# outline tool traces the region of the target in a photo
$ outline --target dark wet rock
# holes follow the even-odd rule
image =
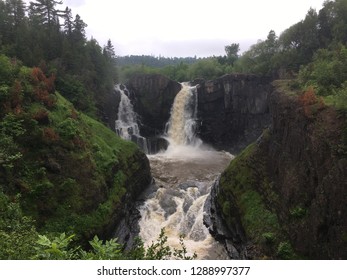
[[[198,109],[200,126],[199,133],[199,137],[205,142],[211,144],[215,147],[229,151],[233,153],[238,153],[249,144],[256,140],[270,123],[269,100],[269,96],[272,90],[271,82],[270,78],[248,74],[229,74],[211,81],[196,80],[192,83],[198,85]]]
[[[204,213],[203,220],[204,224],[209,230],[209,231],[214,238],[222,244],[223,244],[228,253],[229,257],[232,259],[246,259],[246,237],[240,221],[241,220],[236,220],[232,227],[227,226],[222,214],[219,206],[216,202],[217,196],[219,189],[219,177],[213,185],[209,196],[206,200],[204,207]]]

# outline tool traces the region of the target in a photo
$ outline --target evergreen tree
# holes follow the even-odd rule
[[[30,7],[29,7],[31,14],[36,16],[39,21],[40,19],[40,23],[44,25],[48,25],[48,27],[50,27],[54,24],[58,24],[57,20],[59,16],[64,16],[64,12],[56,9],[56,5],[60,5],[64,2],[60,1],[52,0],[36,0],[36,2],[30,2]]]
[[[77,14],[74,20],[73,24],[72,39],[74,43],[78,43],[84,45],[86,41],[86,33],[85,29],[87,26],[86,22],[85,24],[84,22],[78,14]]]
[[[104,46],[103,53],[108,59],[114,60],[115,58],[115,52],[114,47],[110,39],[109,39],[106,46]]]
[[[11,21],[11,25],[12,25],[16,28],[17,28],[23,23],[25,16],[25,3],[21,0],[7,0],[6,2],[7,10],[9,14],[8,15]]]
[[[64,31],[67,36],[70,37],[72,33],[74,22],[73,24],[72,17],[73,19],[71,10],[70,8],[66,7],[64,15]]]

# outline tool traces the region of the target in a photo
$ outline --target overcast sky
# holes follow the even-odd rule
[[[265,40],[271,28],[278,35],[290,26],[303,19],[311,6],[318,12],[321,8],[324,0],[189,0],[72,0],[63,0],[65,6],[70,6],[74,15],[79,14],[84,22],[88,24],[87,31],[88,39],[92,36],[98,41],[101,46],[105,45],[108,39],[112,41],[117,55],[146,54],[169,56],[200,56],[225,55],[224,46],[234,43],[240,43],[241,52],[246,50],[259,39]]]

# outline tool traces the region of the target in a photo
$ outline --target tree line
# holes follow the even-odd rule
[[[304,19],[286,29],[279,36],[271,29],[265,40],[260,40],[241,55],[238,42],[225,46],[225,56],[216,56],[200,59],[191,64],[181,60],[178,64],[172,64],[159,68],[144,63],[136,65],[122,65],[120,69],[121,79],[126,80],[136,73],[160,73],[180,82],[193,80],[197,78],[213,79],[227,73],[250,73],[269,76],[275,79],[297,79],[297,88],[312,86],[318,95],[325,96],[326,102],[333,104],[340,108],[347,108],[347,65],[346,61],[347,35],[347,0],[339,0],[331,1],[325,1],[321,10],[317,11],[310,7]]]
[[[117,56],[117,65],[119,66],[134,65],[143,65],[141,64],[151,67],[163,67],[171,65],[177,65],[181,63],[192,64],[202,59],[203,58],[191,57],[166,57],[162,56],[144,55],[128,55],[126,56]]]
[[[102,105],[103,99],[112,89],[117,77],[114,48],[110,40],[102,48],[94,38],[87,40],[86,35],[86,30],[87,25],[78,14],[73,18],[71,8],[59,9],[64,2],[53,0],[36,0],[27,5],[21,0],[0,0],[0,53],[21,61],[25,65],[30,67],[38,66],[48,75],[54,74],[56,78],[56,88],[79,109],[93,116],[98,116],[98,108]]]

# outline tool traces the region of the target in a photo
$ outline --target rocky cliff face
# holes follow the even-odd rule
[[[195,80],[192,85],[198,85],[198,99],[199,135],[203,141],[216,147],[234,152],[238,152],[259,137],[263,129],[269,124],[270,120],[268,101],[268,97],[271,90],[270,80],[267,78],[251,75],[234,74],[232,75],[226,75],[213,81]],[[141,123],[141,135],[147,137],[154,137],[158,135],[162,135],[165,130],[165,126],[170,117],[171,107],[176,95],[181,90],[181,85],[161,75],[138,75],[131,79],[126,86],[131,93],[135,111],[139,115]],[[110,124],[114,124],[114,118],[110,117]],[[114,108],[107,111],[110,112],[115,112]]]
[[[249,240],[253,244],[252,255],[256,258],[270,257],[279,258],[294,258],[301,257],[313,259],[345,259],[347,250],[347,221],[345,217],[347,209],[346,202],[347,195],[346,118],[331,108],[323,106],[319,101],[313,104],[303,104],[297,96],[291,96],[278,90],[271,93],[270,104],[272,123],[270,128],[257,143],[251,146],[232,162],[221,178],[219,187],[220,193],[216,197],[218,208],[221,215],[230,229],[238,225],[239,218]],[[237,208],[237,213],[232,209]]]
[[[273,117],[271,133],[271,137],[268,143],[264,143],[262,147],[268,155],[267,170],[275,191],[278,195],[278,202],[275,208],[280,221],[285,229],[295,249],[300,253],[311,258],[336,259],[347,257],[347,220],[345,216],[347,212],[347,181],[346,134],[346,118],[341,115],[333,109],[315,104],[308,106],[302,105],[300,101],[295,100],[277,91],[272,96],[270,105]]]
[[[141,126],[141,135],[145,137],[160,135],[164,132],[166,123],[167,123],[170,117],[171,107],[176,95],[180,91],[181,87],[180,84],[161,75],[137,75],[130,80],[127,84],[128,90],[135,95],[133,95],[134,109],[140,118]]]
[[[212,81],[204,81],[198,80],[193,82],[198,85],[199,107],[199,117],[201,124],[199,132],[199,136],[204,142],[209,143],[216,147],[234,152],[238,152],[259,137],[265,127],[269,124],[270,120],[268,101],[268,97],[271,91],[270,79],[254,75],[236,74],[229,74]]]

